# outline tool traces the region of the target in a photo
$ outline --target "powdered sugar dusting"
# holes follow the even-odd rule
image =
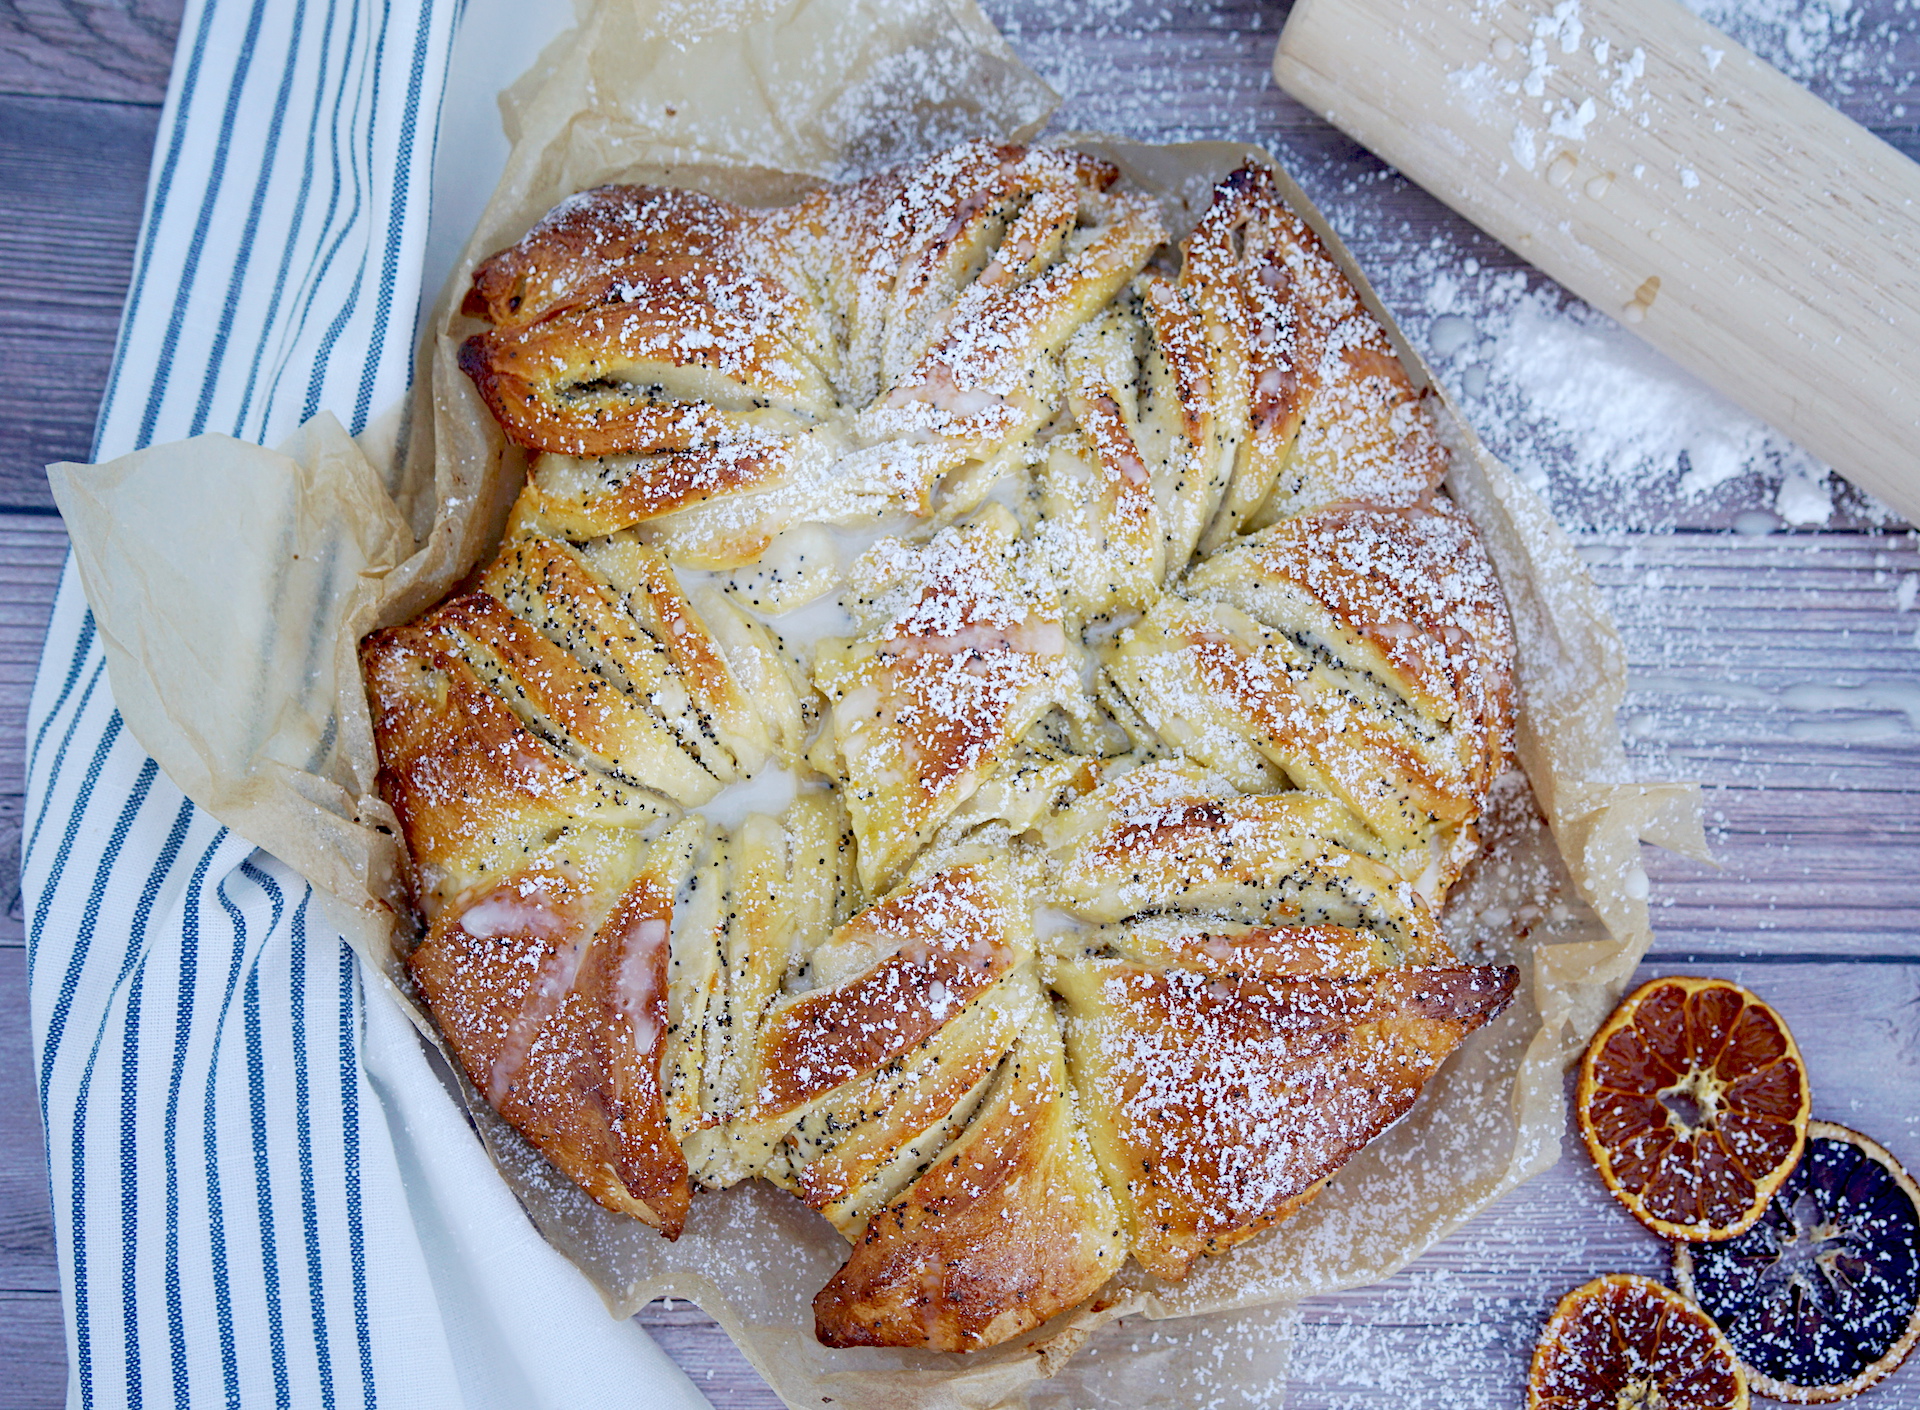
[[[1915,56],[1911,23],[1902,21],[1906,5],[1894,6],[1892,15],[1874,19],[1868,7],[1853,0],[1683,0],[1693,12],[1787,74],[1833,102],[1871,85],[1897,91],[1913,85]],[[1715,53],[1706,53],[1709,68],[1718,66]]]
[[[1898,516],[1865,493],[1838,480],[1823,463],[1677,366],[1618,324],[1529,272],[1463,260],[1451,239],[1418,239],[1409,232],[1381,241],[1398,256],[1383,265],[1379,287],[1415,341],[1424,343],[1440,380],[1456,397],[1483,441],[1551,504],[1563,525],[1661,529],[1700,521],[1728,523],[1745,510],[1765,510],[1774,525],[1825,525],[1837,514],[1872,523],[1898,523]],[[1349,210],[1358,191],[1342,195]]]

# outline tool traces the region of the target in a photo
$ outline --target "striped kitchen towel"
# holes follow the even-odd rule
[[[128,735],[110,697],[100,647],[69,560],[30,709],[23,871],[35,1055],[68,1320],[69,1406],[680,1407],[706,1403],[638,1327],[609,1319],[588,1284],[539,1239],[487,1162],[404,1018],[367,990],[354,955],[321,920],[306,882],[187,802]],[[160,127],[139,248],[94,450],[96,460],[211,430],[270,445],[323,409],[357,432],[407,388],[442,102],[465,26],[499,34],[526,7],[512,0],[190,0]]]

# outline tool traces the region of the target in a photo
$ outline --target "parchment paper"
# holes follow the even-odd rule
[[[357,443],[324,413],[274,452],[213,435],[157,447],[101,466],[50,466],[122,714],[134,735],[195,803],[308,876],[337,924],[432,1042],[439,1040],[406,989],[400,960],[411,941],[396,823],[373,789],[377,760],[353,647],[365,631],[416,616],[492,549],[525,469],[453,362],[470,323],[453,312],[477,261],[513,240],[562,196],[613,179],[679,184],[761,205],[974,135],[1029,140],[1055,101],[968,0],[597,0],[501,99],[512,149],[504,175],[427,326],[412,404]],[[1448,907],[1447,935],[1466,959],[1520,964],[1524,982],[1512,1007],[1458,1051],[1410,1115],[1355,1158],[1302,1214],[1170,1285],[1129,1269],[1093,1302],[1002,1348],[971,1354],[823,1349],[812,1338],[811,1298],[845,1256],[839,1235],[795,1200],[757,1182],[697,1198],[678,1243],[596,1205],[535,1155],[446,1064],[499,1166],[546,1237],[579,1264],[620,1317],[660,1295],[692,1299],[723,1323],[766,1379],[793,1405],[941,1407],[1268,1404],[1284,1371],[1285,1306],[1303,1296],[1383,1279],[1498,1195],[1556,1160],[1565,1121],[1561,1073],[1609,1009],[1650,940],[1641,840],[1706,856],[1693,789],[1629,781],[1613,714],[1626,686],[1622,647],[1582,566],[1543,505],[1483,449],[1442,394],[1437,412],[1453,455],[1448,487],[1478,525],[1511,605],[1519,642],[1519,755],[1532,789],[1512,778],[1485,822],[1489,848]],[[1161,200],[1176,235],[1190,228],[1216,180],[1259,149],[1216,143],[1161,148],[1080,135]],[[1387,326],[1418,385],[1432,380],[1327,224],[1284,175],[1280,184]],[[1147,1339],[1103,1325],[1134,1314],[1161,1320]]]

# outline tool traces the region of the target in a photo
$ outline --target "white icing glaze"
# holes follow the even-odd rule
[[[769,766],[753,776],[723,788],[714,798],[692,810],[723,828],[734,829],[742,825],[750,815],[758,813],[779,816],[791,804],[797,792],[798,778],[793,772],[776,766]]]
[[[526,1066],[531,1047],[539,1031],[572,990],[588,942],[584,936],[553,951],[541,965],[540,974],[488,1069],[487,1097],[497,1109]]]
[[[459,928],[478,939],[494,939],[518,935],[528,935],[552,938],[564,930],[566,921],[544,889],[532,888],[520,892],[500,891],[486,897],[466,910],[460,918]]]
[[[783,644],[805,661],[810,660],[815,645],[823,639],[847,637],[855,631],[856,623],[852,615],[840,603],[837,596],[830,594],[815,599],[798,609],[768,620],[768,624],[779,636]]]
[[[668,943],[668,924],[663,918],[649,917],[635,925],[626,938],[614,979],[614,1002],[621,1015],[631,1027],[638,1052],[644,1056],[651,1053],[660,1033],[660,1025],[654,1014],[654,1003],[660,996],[656,979],[659,955]]]

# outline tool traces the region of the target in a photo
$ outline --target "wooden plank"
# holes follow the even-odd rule
[[[1913,829],[1914,782],[1920,761],[1920,617],[1904,583],[1920,580],[1920,541],[1911,535],[1803,534],[1754,539],[1684,535],[1584,540],[1583,557],[1606,594],[1629,647],[1635,689],[1622,720],[1641,767],[1734,790],[1787,789],[1898,794],[1886,804],[1895,830]],[[1740,805],[1755,825],[1767,825],[1763,801]]]
[[[58,517],[0,512],[0,799],[17,796],[23,791],[26,710],[54,596],[66,554],[66,534]],[[17,847],[17,835],[6,832],[11,817],[17,827],[18,812],[0,804],[0,860],[9,855],[8,846]],[[0,936],[5,934],[6,921],[0,918]]]
[[[65,528],[57,517],[0,512],[0,952],[24,946],[25,932],[19,877],[23,833],[26,714],[51,607],[66,554]],[[0,1018],[0,1036],[8,1030]]]
[[[1066,97],[1060,127],[1118,129],[1149,140],[1229,136],[1272,144],[1322,199],[1354,187],[1367,197],[1343,232],[1369,267],[1380,270],[1408,245],[1442,239],[1459,257],[1512,267],[1521,262],[1282,95],[1267,79],[1266,60],[1280,16],[1248,0],[1184,7],[1103,3],[1031,9],[1014,3],[988,7]],[[153,119],[92,102],[93,112],[0,102],[0,171],[12,196],[0,208],[0,254],[18,254],[36,273],[36,287],[0,286],[0,410],[0,505],[50,505],[36,468],[50,459],[84,457],[111,348],[139,211]],[[158,101],[164,78],[122,90],[98,75],[155,60],[178,15],[172,3],[83,4],[76,0],[29,0],[0,10],[0,93]],[[1862,122],[1896,121],[1896,114],[1858,107],[1890,91],[1868,83],[1854,93],[1826,92]],[[1893,31],[1881,65],[1894,73],[1920,41],[1911,25]],[[1889,0],[1850,11],[1847,22],[1869,36],[1888,24]],[[1883,134],[1920,149],[1910,114],[1904,129]],[[49,299],[47,282],[65,279],[71,299]],[[1675,522],[1716,524],[1683,515]]]
[[[39,1106],[30,1057],[25,952],[15,948],[0,950],[0,1291],[57,1293],[59,1288]]]
[[[184,0],[12,0],[0,8],[0,93],[158,104],[164,97]]]
[[[24,796],[17,794],[0,796],[0,952],[23,947],[25,939],[25,921],[19,876]],[[4,955],[0,953],[0,964],[9,963]]]
[[[1658,852],[1650,853],[1645,867],[1652,887],[1656,953],[1673,956],[1746,956],[1764,953],[1863,955],[1896,953],[1917,943],[1916,918],[1920,912],[1920,841],[1913,829],[1917,810],[1910,805],[1900,808],[1902,828],[1862,828],[1855,838],[1817,832],[1833,823],[1830,811],[1814,819],[1777,817],[1778,836],[1730,836],[1718,828],[1709,832],[1719,871]]]
[[[0,509],[53,507],[42,466],[55,460],[88,458],[98,402],[110,368],[140,217],[158,110],[67,99],[0,97],[0,202],[0,266],[16,272],[0,286],[0,457]]]
[[[25,1410],[50,1410],[64,1401],[66,1366],[63,1317],[41,1129],[29,1050],[25,956],[22,948],[0,948],[0,1365],[8,1371],[0,1392],[0,1404]]]
[[[0,419],[0,507],[51,505],[39,467],[54,459],[84,459],[90,446],[93,416],[110,360],[134,242],[154,121],[152,112],[92,103],[71,111],[62,101],[0,99],[0,176],[17,196],[0,206],[0,257],[36,271],[35,282],[0,285]],[[1061,112],[1060,127],[1121,129],[1150,141],[1210,137],[1255,140],[1273,148],[1318,199],[1331,203],[1336,223],[1395,306],[1395,271],[1410,250],[1443,247],[1455,263],[1472,257],[1488,268],[1519,268],[1523,262],[1323,123],[1309,119],[1268,84],[1264,65],[1271,29],[1236,35],[1200,25],[1184,36],[1140,38],[1111,27],[1085,34],[1051,30],[1031,42],[1054,45],[1053,77],[1075,89]],[[1678,527],[1725,527],[1739,508],[1687,500],[1660,511]],[[1407,304],[1409,331],[1418,341],[1426,322],[1417,295]],[[1151,60],[1129,64],[1127,54],[1145,49]]]
[[[5,1385],[0,1390],[0,1398],[10,1410],[57,1410],[65,1404],[66,1376],[66,1352],[61,1299],[57,1293],[11,1292],[0,1290],[0,1366],[5,1368]]]
[[[1140,137],[1143,121],[1154,129],[1150,140],[1249,140],[1250,130],[1266,135],[1327,128],[1323,120],[1273,85],[1265,72],[1275,39],[1272,32],[1173,28],[1144,34],[1059,31],[1028,35],[1019,45],[1021,55],[1064,98],[1054,126],[1065,131],[1117,132]]]
[[[1699,779],[1718,871],[1660,853],[1650,855],[1658,949],[1662,954],[1893,953],[1912,946],[1920,924],[1920,707],[1920,614],[1903,583],[1920,581],[1920,541],[1913,535],[1787,534],[1752,539],[1731,535],[1595,536],[1582,540],[1582,553],[1608,597],[1628,646],[1633,686],[1621,719],[1635,765],[1644,775]]]
[[[769,1388],[719,1325],[691,1303],[682,1301],[670,1304],[652,1303],[635,1318],[719,1410],[780,1410],[785,1403]]]

